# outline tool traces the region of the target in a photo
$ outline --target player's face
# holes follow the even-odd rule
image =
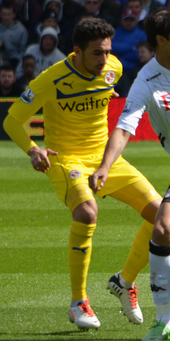
[[[2,87],[3,88],[7,89],[11,88],[11,87],[14,83],[16,79],[14,75],[13,71],[11,71],[1,70],[0,75],[0,83]]]
[[[103,39],[99,39],[94,41],[90,41],[87,48],[84,51],[80,50],[80,62],[81,72],[87,75],[95,75],[93,76],[101,75],[103,71],[108,58],[111,50],[111,40],[110,38],[107,38]]]

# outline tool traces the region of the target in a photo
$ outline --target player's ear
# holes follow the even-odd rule
[[[77,56],[78,55],[79,55],[81,50],[78,46],[74,46],[73,50]]]
[[[156,40],[158,45],[164,45],[166,43],[167,39],[161,35],[156,35]]]

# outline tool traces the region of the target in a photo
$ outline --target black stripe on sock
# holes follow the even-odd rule
[[[150,248],[149,246],[149,251],[153,254],[160,256],[166,256],[170,255],[170,246],[168,247],[154,245],[150,240],[149,244]]]

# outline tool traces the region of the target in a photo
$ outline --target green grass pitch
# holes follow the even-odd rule
[[[149,265],[142,271],[137,280],[139,302],[144,316],[144,323],[140,326],[132,325],[121,312],[121,303],[106,290],[107,282],[110,276],[121,269],[127,256],[136,233],[143,220],[131,207],[110,198],[97,200],[99,209],[98,225],[93,238],[93,248],[92,259],[89,272],[87,291],[90,298],[90,303],[101,322],[101,328],[97,331],[80,332],[76,326],[68,321],[68,310],[70,302],[70,285],[68,269],[68,238],[72,219],[69,211],[57,197],[51,183],[45,175],[34,170],[31,166],[29,158],[12,141],[0,141],[0,283],[0,340],[6,341],[15,340],[19,341],[34,340],[116,340],[138,340],[146,334],[156,316],[149,285]],[[164,194],[169,184],[169,174],[170,158],[158,142],[146,142],[134,143],[130,142],[126,148],[123,155],[131,163],[144,173],[162,196]]]

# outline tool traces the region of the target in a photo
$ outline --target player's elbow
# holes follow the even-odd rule
[[[6,133],[10,136],[10,132],[14,130],[15,123],[16,121],[12,116],[8,114],[4,120],[3,123],[3,127]]]
[[[8,128],[9,118],[9,113],[5,118],[3,122],[3,127],[6,132],[7,132]]]

